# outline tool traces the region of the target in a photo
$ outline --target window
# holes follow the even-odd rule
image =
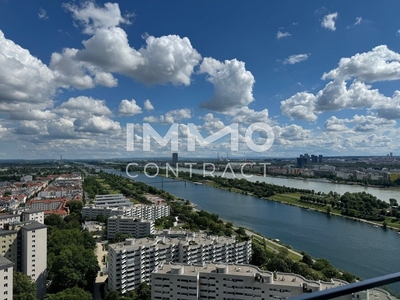
[[[4,280],[8,280],[8,276],[4,276]]]
[[[5,288],[8,287],[8,283],[5,283],[4,286]]]

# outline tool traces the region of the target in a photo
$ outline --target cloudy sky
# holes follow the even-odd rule
[[[199,1],[124,1],[120,3],[37,1],[14,1],[0,0],[0,159],[21,158],[92,158],[170,156],[171,148],[153,142],[150,151],[143,151],[143,123],[148,123],[163,137],[173,123],[178,124],[179,152],[187,157],[225,156],[228,151],[230,156],[294,157],[303,152],[327,155],[385,155],[390,152],[400,155],[400,130],[398,123],[400,116],[400,40],[399,1],[389,0],[379,6],[372,0],[353,0],[350,8],[347,1],[226,1],[205,0]],[[204,138],[234,123],[239,125],[238,152],[231,152],[228,136],[205,146],[198,146],[195,152],[187,152],[188,123],[192,123]],[[245,133],[247,128],[256,122],[268,124],[274,134],[274,143],[268,151],[258,152],[249,149]],[[134,151],[126,151],[127,123],[133,124]],[[261,145],[272,135],[257,130],[250,138],[253,143]]]

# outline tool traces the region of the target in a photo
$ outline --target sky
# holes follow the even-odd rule
[[[62,155],[65,159],[90,158],[130,158],[170,156],[175,150],[150,137],[144,126],[152,127],[153,132],[178,142],[179,157],[295,157],[303,153],[331,156],[400,154],[400,85],[400,23],[398,19],[400,1],[390,0],[379,6],[373,0],[333,1],[260,1],[217,0],[188,1],[178,0],[103,2],[80,1],[62,2],[56,1],[0,0],[0,159],[57,159]],[[196,134],[204,138],[215,136],[206,143],[197,143],[194,150],[188,149],[189,140]],[[237,134],[216,136],[236,124]]]

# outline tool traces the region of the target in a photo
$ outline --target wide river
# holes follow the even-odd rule
[[[371,225],[346,219],[341,217],[332,216],[271,201],[262,200],[257,198],[202,185],[165,178],[161,181],[161,177],[149,178],[143,174],[139,174],[135,180],[143,182],[166,191],[176,196],[187,199],[196,204],[198,209],[218,214],[222,219],[230,221],[237,225],[252,229],[267,237],[280,239],[283,243],[291,245],[295,249],[304,251],[317,258],[326,258],[336,267],[350,272],[362,278],[370,278],[400,271],[400,236],[396,231],[379,228],[375,228]],[[260,176],[257,180],[255,176],[250,180],[254,181],[262,179],[270,183],[327,192],[333,190],[341,194],[347,191],[353,192],[364,190],[386,201],[390,198],[395,198],[396,192],[390,190],[316,182],[267,177]],[[391,289],[400,295],[400,284],[391,285]],[[125,172],[113,170],[103,170],[111,173],[126,176]],[[324,185],[335,187],[330,189],[321,190]]]

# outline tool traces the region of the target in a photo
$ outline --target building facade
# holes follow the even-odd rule
[[[139,204],[135,205],[116,207],[102,206],[88,205],[82,208],[82,216],[83,218],[95,220],[99,214],[107,218],[113,216],[128,216],[140,219],[155,220],[160,218],[165,217],[170,215],[170,209],[169,205],[165,204],[158,204],[150,205]]]
[[[0,257],[0,300],[12,300],[13,298],[13,267],[14,263],[7,259],[1,256]]]
[[[200,265],[168,264],[160,264],[151,275],[151,284],[152,300],[173,299],[177,300],[218,299],[236,299],[249,300],[257,299],[261,300],[274,299],[286,299],[308,293],[315,292],[340,286],[348,283],[340,280],[331,280],[330,282],[312,281],[306,279],[299,275],[286,273],[281,273],[265,272],[254,266],[245,264],[221,264],[209,263]],[[348,300],[352,299],[352,295],[347,295],[335,299]]]
[[[115,239],[117,233],[130,234],[134,238],[141,238],[148,237],[154,233],[155,228],[154,221],[152,220],[136,219],[135,217],[123,216],[113,216],[108,219],[107,226],[107,239]]]
[[[150,284],[151,273],[160,262],[177,262],[191,264],[191,263],[198,264],[209,261],[232,263],[249,263],[251,256],[251,241],[238,242],[232,237],[226,237],[208,236],[204,234],[197,235],[193,234],[182,238],[172,238],[162,237],[138,239],[128,239],[123,243],[112,244],[108,246],[108,285],[110,290],[116,290],[122,293],[125,293],[138,287],[140,283],[144,281]]]
[[[128,199],[124,196],[121,194],[109,194],[107,195],[96,195],[94,203],[94,205],[99,207],[100,206],[114,207],[127,206],[133,205],[133,203]]]

